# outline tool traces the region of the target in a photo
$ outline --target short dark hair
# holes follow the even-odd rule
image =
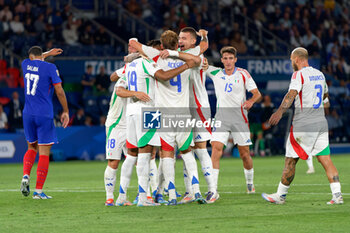
[[[193,38],[195,39],[197,38],[197,34],[195,29],[192,27],[186,27],[182,29],[181,30],[180,32],[190,33]]]
[[[231,46],[227,46],[223,47],[220,51],[221,56],[223,56],[224,53],[230,53],[234,55],[236,58],[237,56],[237,52],[236,48],[235,48]]]
[[[35,46],[31,47],[28,51],[28,54],[31,55],[37,56],[41,56],[43,52],[41,47],[37,46]]]
[[[87,69],[92,68],[92,65],[88,64],[90,65],[87,65]]]
[[[155,40],[151,40],[147,42],[147,46],[156,47],[157,46],[161,46],[161,41],[158,39],[153,39]]]

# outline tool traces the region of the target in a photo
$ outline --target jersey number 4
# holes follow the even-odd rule
[[[181,92],[182,91],[181,86],[181,75],[177,75],[176,80],[176,81],[174,80],[175,78],[170,79],[170,85],[175,86],[177,86],[177,92]]]
[[[39,75],[27,73],[25,76],[25,77],[27,80],[27,86],[26,84],[27,90],[27,95],[32,95],[33,97],[36,93],[37,86],[39,79]],[[31,84],[32,82],[32,86]]]

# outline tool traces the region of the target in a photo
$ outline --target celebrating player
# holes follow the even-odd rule
[[[160,146],[160,139],[155,129],[150,129],[146,132],[142,132],[142,114],[141,112],[143,107],[154,107],[154,94],[155,82],[152,77],[155,77],[159,80],[167,81],[181,73],[194,65],[194,62],[189,61],[185,64],[175,69],[164,71],[158,67],[154,61],[141,57],[126,65],[125,73],[127,74],[127,81],[129,92],[125,91],[126,83],[121,83],[118,89],[117,94],[123,97],[133,97],[133,91],[139,91],[147,93],[141,101],[130,98],[128,100],[127,117],[127,138],[128,156],[138,156],[137,163],[137,170],[139,185],[139,195],[138,206],[154,206],[155,204],[147,200],[146,190],[148,186],[151,153],[154,146]]]
[[[189,175],[195,195],[195,200],[200,203],[205,203],[205,201],[202,197],[200,192],[197,171],[197,165],[190,147],[193,143],[193,138],[192,131],[188,130],[184,132],[177,128],[176,128],[171,132],[160,132],[161,142],[161,147],[162,151],[161,156],[163,159],[162,163],[165,181],[169,192],[169,205],[177,205],[175,187],[174,182],[175,178],[174,163],[174,148],[177,144],[189,174]],[[184,109],[189,115],[189,78],[192,70],[188,70],[177,76],[177,77],[167,81],[158,81],[155,89],[156,107],[170,108],[168,106]],[[168,50],[170,57],[176,56],[187,61],[187,59],[196,61],[199,66],[200,62],[200,58],[192,55],[175,51],[178,46],[178,35],[172,31],[168,30],[162,34],[161,41],[163,48]],[[144,53],[149,57],[157,60],[158,65],[165,70],[169,70],[172,67],[176,67],[183,64],[183,61],[173,58],[169,58],[165,59],[159,58],[159,51],[147,46],[142,45],[134,41],[132,46],[138,49],[138,51]]]
[[[210,65],[206,73],[213,81],[217,98],[217,110],[215,120],[221,121],[222,125],[220,129],[214,127],[211,143],[213,149],[211,159],[212,157],[215,189],[217,189],[219,170],[219,163],[223,152],[223,148],[227,143],[230,133],[231,133],[235,145],[237,143],[240,156],[243,162],[244,171],[247,187],[247,193],[254,193],[255,191],[253,180],[254,173],[253,166],[253,162],[250,156],[249,147],[252,143],[250,138],[250,134],[248,126],[247,111],[252,107],[255,102],[261,98],[261,95],[253,79],[248,72],[244,69],[239,68],[235,66],[237,59],[237,50],[233,47],[223,47],[220,52],[222,57],[221,60],[224,65],[225,70],[211,66]],[[246,100],[246,90],[253,94],[249,100]],[[212,200],[219,198],[218,193]]]
[[[276,193],[270,194],[262,193],[262,197],[269,202],[277,204],[284,204],[288,190],[294,178],[296,164],[300,158],[305,160],[312,155],[316,155],[318,160],[324,168],[329,181],[331,190],[333,197],[327,204],[343,204],[343,200],[338,172],[331,159],[330,154],[328,132],[328,127],[324,112],[323,100],[328,96],[328,89],[325,78],[322,72],[308,65],[308,53],[306,49],[299,47],[292,51],[290,59],[294,70],[288,92],[285,96],[279,108],[271,117],[269,121],[270,125],[277,125],[283,114],[292,104],[295,98],[295,111],[292,124],[286,146],[285,165],[280,183]]]
[[[184,52],[201,57],[201,65],[197,68],[193,69],[190,82],[190,102],[191,114],[194,119],[204,122],[210,118],[210,107],[207,92],[205,86],[205,77],[203,74],[202,65],[204,57],[202,55],[208,47],[207,31],[201,29],[198,33],[192,27],[186,27],[181,30],[179,36],[179,49]],[[193,129],[193,134],[195,146],[193,147],[194,151],[201,163],[202,171],[208,186],[207,200],[209,204],[215,202],[215,187],[212,170],[212,162],[206,147],[207,141],[211,139],[211,127],[203,128],[198,128],[196,123]],[[191,181],[188,176],[187,170],[184,163],[184,179],[186,190],[183,199],[178,203],[188,203],[194,201],[194,195],[191,191]],[[200,45],[196,46],[197,35],[201,35],[201,40]]]
[[[52,144],[57,143],[57,138],[53,118],[53,109],[52,98],[54,90],[63,109],[61,116],[62,127],[66,128],[69,121],[69,111],[65,93],[62,87],[58,71],[55,65],[44,61],[47,56],[62,54],[62,49],[54,49],[43,54],[41,47],[35,45],[29,49],[29,59],[25,59],[22,63],[22,68],[24,77],[25,93],[25,106],[23,112],[23,122],[25,135],[28,145],[28,149],[23,159],[23,177],[21,183],[21,191],[24,196],[30,195],[30,186],[29,188],[31,170],[34,163],[37,152],[39,151],[39,158],[37,170],[37,179],[35,192],[33,192],[33,199],[51,199],[52,197],[45,194],[42,190],[47,176],[49,165],[49,157]]]

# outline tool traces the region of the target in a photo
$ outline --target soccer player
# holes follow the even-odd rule
[[[189,174],[189,175],[195,195],[195,201],[201,204],[207,202],[203,198],[200,192],[197,171],[197,165],[190,146],[193,145],[193,139],[192,130],[181,132],[181,129],[175,128],[173,132],[162,132],[159,134],[161,138],[161,156],[165,182],[169,193],[169,201],[168,205],[177,205],[175,188],[174,153],[174,148],[177,144]],[[189,113],[189,78],[192,72],[192,69],[182,73],[175,78],[166,81],[158,80],[155,91],[155,107],[169,108],[169,106],[183,109]],[[178,36],[175,32],[168,30],[163,33],[160,39],[164,49],[168,49],[171,57],[175,56],[185,60],[190,59],[194,60],[199,66],[200,62],[200,58],[192,55],[175,51],[178,47]],[[159,58],[159,51],[136,42],[133,42],[132,46],[140,52],[145,54],[152,59],[157,60],[157,64],[163,69],[168,70],[183,64],[183,61],[176,58],[169,58],[165,59]]]
[[[62,87],[58,71],[55,65],[44,61],[47,56],[62,54],[62,49],[54,49],[43,54],[41,47],[35,45],[29,49],[29,59],[25,59],[21,64],[24,77],[25,106],[23,112],[23,122],[25,135],[28,145],[28,149],[23,159],[23,177],[21,183],[21,191],[24,196],[30,195],[30,175],[32,167],[35,161],[36,154],[39,150],[39,158],[37,170],[37,179],[35,192],[33,192],[33,199],[51,199],[52,197],[46,195],[43,191],[43,187],[47,176],[49,165],[49,157],[52,144],[57,143],[57,138],[53,118],[53,109],[52,98],[54,90],[63,109],[60,119],[64,128],[67,127],[69,120],[69,111],[65,93]]]
[[[104,174],[104,178],[106,194],[106,199],[105,206],[114,206],[114,194],[116,179],[116,175],[122,153],[123,151],[125,156],[127,154],[126,143],[126,113],[127,99],[121,97],[117,95],[116,91],[120,83],[126,82],[125,71],[126,65],[111,74],[110,78],[112,82],[116,82],[110,102],[110,106],[107,117],[105,127],[106,125],[106,156],[108,163]],[[121,168],[120,187],[120,192],[119,196],[122,197],[115,203],[120,206],[128,206],[132,204],[127,200],[126,195],[127,188],[129,185],[134,165],[136,164],[136,157],[130,156],[126,156],[125,160]],[[144,92],[133,92],[134,97],[139,100],[148,97]],[[129,46],[128,49],[129,55],[133,55],[137,52],[134,48]]]
[[[212,157],[215,188],[217,191],[217,188],[220,164],[220,159],[222,155],[224,146],[226,146],[231,132],[233,138],[234,144],[237,144],[240,156],[243,162],[244,171],[247,187],[247,194],[255,192],[253,181],[254,172],[253,167],[253,162],[250,156],[249,147],[252,143],[250,137],[250,133],[248,125],[247,112],[253,105],[256,101],[260,99],[261,95],[251,75],[244,69],[236,67],[235,64],[237,60],[237,50],[233,47],[223,47],[220,52],[222,57],[220,61],[224,64],[224,69],[209,66],[206,74],[213,80],[217,99],[217,109],[215,119],[221,121],[222,125],[220,129],[214,127],[211,141],[212,149]],[[251,92],[252,96],[250,99],[246,100],[246,91]],[[213,199],[219,198],[218,193]]]
[[[132,98],[128,98],[127,117],[127,140],[128,156],[137,156],[137,169],[139,188],[138,206],[154,206],[155,204],[147,200],[147,195],[146,191],[148,186],[151,154],[154,146],[160,146],[160,139],[155,129],[150,129],[146,132],[143,132],[142,127],[142,107],[154,107],[154,95],[155,81],[152,77],[166,81],[178,75],[187,69],[193,67],[194,62],[190,60],[185,64],[175,69],[164,71],[158,67],[154,61],[146,58],[141,57],[126,65],[125,73],[127,76],[127,83],[121,84],[118,87],[117,94],[125,98],[134,96],[133,91],[139,91],[147,93],[147,98],[139,100],[135,100]],[[129,91],[124,90],[127,84]]]
[[[328,127],[324,112],[323,100],[328,97],[328,89],[325,78],[322,72],[308,65],[308,52],[305,48],[299,47],[292,51],[290,58],[294,72],[291,79],[289,90],[277,111],[271,115],[269,122],[272,125],[277,125],[285,111],[291,106],[294,100],[295,111],[292,124],[286,146],[285,165],[281,180],[278,186],[277,193],[270,194],[262,193],[262,197],[269,202],[277,204],[284,204],[288,190],[294,178],[296,164],[300,158],[305,160],[312,155],[316,155],[317,159],[322,165],[330,182],[330,186],[333,197],[327,204],[343,204],[343,200],[338,172],[331,159],[330,154],[328,132]]]
[[[181,30],[179,36],[179,50],[197,56],[201,56],[201,64],[198,68],[194,69],[191,75],[190,86],[190,104],[191,114],[194,119],[204,122],[210,119],[211,116],[210,107],[208,96],[205,86],[205,75],[203,75],[202,65],[204,57],[202,54],[208,49],[208,41],[207,34],[208,32],[202,29],[197,33],[195,29],[191,27],[186,27]],[[195,153],[200,161],[204,177],[208,186],[208,191],[206,199],[208,203],[213,203],[215,200],[215,187],[212,169],[213,168],[211,159],[206,147],[207,141],[211,139],[211,127],[204,128],[198,128],[196,123],[193,131],[194,145],[193,149]],[[191,181],[188,177],[188,175],[186,167],[184,163],[184,180],[186,191],[183,198],[179,203],[191,203],[194,199],[194,195],[191,191]],[[197,35],[201,36],[200,44],[196,47]]]

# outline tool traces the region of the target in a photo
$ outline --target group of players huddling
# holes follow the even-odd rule
[[[106,206],[125,206],[132,205],[127,196],[127,191],[135,164],[138,178],[138,195],[134,203],[138,206],[156,206],[162,204],[173,205],[197,202],[201,204],[213,203],[219,199],[218,186],[219,162],[230,135],[238,148],[243,164],[248,194],[255,193],[253,163],[248,149],[251,144],[247,111],[262,97],[257,87],[247,70],[236,67],[237,55],[236,49],[232,47],[223,47],[220,52],[224,69],[208,66],[203,54],[208,47],[207,31],[203,30],[196,31],[192,28],[182,28],[179,35],[169,30],[164,32],[159,40],[152,40],[146,45],[140,44],[136,38],[129,39],[129,55],[125,57],[126,64],[111,75],[111,80],[116,82],[112,96],[106,122],[106,156],[108,163],[104,175],[106,194]],[[306,159],[310,156],[316,156],[326,171],[333,196],[329,204],[343,204],[338,173],[330,158],[327,123],[324,116],[323,104],[327,99],[327,87],[324,76],[321,72],[308,65],[308,52],[303,48],[295,48],[291,54],[291,59],[294,71],[289,90],[279,108],[271,117],[269,123],[275,126],[294,101],[296,109],[291,130],[287,141],[285,166],[280,184],[276,193],[270,195],[263,193],[263,198],[272,203],[283,204],[290,185],[294,177],[295,166],[299,158]],[[168,133],[152,128],[144,131],[142,108],[174,108],[183,109],[195,119],[204,122],[210,118],[210,107],[205,86],[205,76],[213,79],[217,100],[217,106],[215,120],[224,122],[220,129],[207,127],[203,130],[196,127],[185,130],[175,128]],[[24,158],[24,168],[21,189],[24,196],[29,196],[29,175],[37,150],[56,141],[43,142],[39,133],[32,133],[25,128],[33,128],[32,122],[26,123],[29,114],[33,116],[38,132],[43,130],[36,115],[26,111],[35,97],[30,88],[45,89],[41,83],[43,73],[38,75],[38,81],[31,78],[35,72],[32,65],[45,66],[44,56],[30,53],[30,60],[26,59],[22,64],[23,71],[27,88],[24,115],[24,126],[29,148]],[[175,188],[175,150],[176,146],[184,163],[184,181],[186,190],[181,201],[176,201],[179,195]],[[200,191],[197,165],[194,154],[198,157],[208,188],[204,199]],[[126,157],[121,168],[119,196],[114,200],[117,170],[123,152]],[[42,192],[42,184],[34,194],[35,199],[46,199],[51,198]],[[59,83],[59,77],[50,77],[51,71],[47,78],[51,84]],[[159,147],[160,160],[158,169],[155,162],[155,155]],[[212,156],[209,155],[206,147],[209,140],[212,146]],[[65,98],[60,101],[64,109],[64,113],[68,112]],[[252,92],[252,98],[246,100],[246,91]],[[312,130],[301,132],[306,123]],[[166,202],[163,196],[165,190],[170,198]],[[196,46],[197,36],[201,37],[200,44]],[[314,112],[307,109],[316,110],[317,120],[315,123]],[[61,53],[56,51],[50,51],[52,56]],[[65,113],[61,121],[66,122],[67,117]],[[46,171],[46,177],[48,165],[41,169]],[[153,117],[159,117],[158,110]],[[30,81],[34,81],[32,88]]]

